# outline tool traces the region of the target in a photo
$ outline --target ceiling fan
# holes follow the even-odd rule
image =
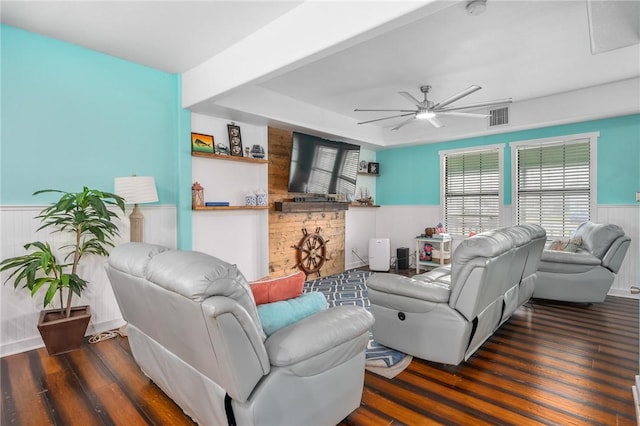
[[[400,117],[410,117],[394,127],[392,130],[397,130],[409,123],[415,119],[419,120],[424,119],[436,128],[444,126],[438,118],[439,115],[451,115],[475,118],[487,118],[488,114],[465,112],[461,112],[461,110],[473,109],[500,104],[511,103],[511,98],[459,106],[447,107],[451,104],[481,89],[480,86],[474,85],[440,102],[435,103],[427,99],[427,95],[432,86],[424,85],[419,87],[424,96],[424,100],[420,101],[406,91],[397,92],[402,96],[414,104],[417,109],[356,109],[353,111],[384,112],[399,112],[400,114],[382,118],[360,122],[357,124],[364,124]]]

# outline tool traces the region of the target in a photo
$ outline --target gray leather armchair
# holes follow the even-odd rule
[[[134,358],[144,372],[194,420],[203,425],[229,425],[234,418],[237,425],[330,425],[338,423],[360,404],[364,379],[365,351],[373,318],[365,309],[352,306],[341,306],[319,312],[265,337],[252,293],[246,280],[235,266],[202,253],[171,250],[163,247],[139,243],[127,243],[114,248],[109,256],[106,269],[123,316],[128,323],[129,342]]]
[[[598,224],[591,222],[584,222],[578,226],[571,239],[582,238],[582,246],[575,252],[569,252],[544,249],[536,276],[533,298],[537,298],[584,303],[603,302],[623,261],[630,244],[630,239],[619,226],[612,224]]]

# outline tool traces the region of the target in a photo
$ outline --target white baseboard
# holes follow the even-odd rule
[[[364,267],[368,266],[368,264],[364,262],[358,261],[354,262],[352,262],[346,265],[345,264],[345,269],[348,270]]]
[[[632,299],[640,299],[640,294],[632,294],[627,290],[615,289],[611,289],[608,293],[608,295],[612,296],[629,298]]]
[[[7,344],[0,345],[0,357],[3,357],[44,347],[44,344],[40,336],[36,336],[19,341],[12,342]],[[85,336],[89,336],[110,330],[116,329],[127,323],[122,318],[114,320],[107,321],[97,324],[90,323]]]

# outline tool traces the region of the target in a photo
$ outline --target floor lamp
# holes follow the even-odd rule
[[[126,204],[134,204],[133,210],[129,217],[130,219],[130,241],[135,242],[143,242],[143,224],[144,218],[142,212],[137,204],[156,202],[158,201],[158,197],[154,177],[152,176],[138,176],[134,175],[132,176],[115,178],[115,194],[123,197]]]

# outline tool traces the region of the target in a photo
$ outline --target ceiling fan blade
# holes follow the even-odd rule
[[[418,111],[413,110],[392,109],[354,109],[354,111],[359,112],[363,112],[361,111],[368,112],[414,112],[414,113]]]
[[[434,115],[434,117],[430,117],[426,118],[427,122],[428,120],[430,124],[436,128],[440,128],[444,126],[443,125]]]
[[[437,109],[434,107],[433,111],[439,113],[444,112],[455,111],[465,109],[472,109],[501,104],[511,103],[513,99],[509,98],[504,99],[491,101],[478,103],[474,104],[469,104],[461,106],[453,107],[442,109]]]
[[[371,120],[360,122],[356,123],[359,124],[363,124],[375,122],[389,119],[394,118],[407,116],[411,115],[415,115],[415,112],[413,112],[406,114],[402,114],[388,117]]]
[[[409,93],[405,91],[402,91],[397,93],[417,106],[422,107],[424,107],[424,102],[417,99]]]
[[[392,130],[397,130],[413,121],[415,118],[416,117],[411,117],[404,121],[392,128]]]
[[[441,108],[450,104],[481,89],[481,87],[476,85],[472,85],[466,89],[434,105],[432,109]]]
[[[470,113],[453,111],[442,111],[437,113],[439,114],[437,115],[448,115],[465,117],[480,118],[485,118],[489,117],[489,114]]]

